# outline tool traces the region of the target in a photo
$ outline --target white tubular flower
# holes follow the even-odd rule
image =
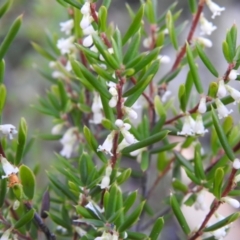
[[[10,228],[6,230],[1,237],[0,240],[9,240],[10,235],[12,230],[12,228]]]
[[[118,146],[117,150],[118,154],[121,150],[130,145],[127,141],[126,143],[126,141],[123,137],[123,139]]]
[[[101,209],[95,202],[91,201],[89,201],[89,202],[85,207],[91,210],[94,214],[100,218],[99,214],[98,213],[98,212],[103,213],[104,211],[104,209]],[[97,208],[97,212],[96,210]],[[78,221],[77,219],[76,221]]]
[[[225,118],[226,117],[231,113],[234,111],[232,109],[228,110],[226,106],[217,98],[216,97],[215,101],[217,108],[218,115],[219,119]]]
[[[120,128],[124,126],[124,122],[120,119],[118,119],[115,121],[115,125]]]
[[[83,30],[90,26],[93,21],[93,19],[91,15],[83,15],[82,19],[80,23],[80,26]]]
[[[89,15],[91,13],[90,6],[90,2],[86,1],[82,7],[81,10],[80,10],[83,15]]]
[[[194,119],[188,114],[187,114],[184,119],[184,123],[182,129],[182,131],[181,132],[177,132],[177,136],[178,135],[193,136],[194,135],[195,123]]]
[[[219,82],[217,94],[218,98],[220,98],[225,97],[227,93],[226,86],[223,79],[222,78]]]
[[[77,131],[78,133],[78,128],[76,127],[72,127],[68,129],[60,140],[60,142],[63,146],[63,148],[60,152],[61,155],[67,158],[71,158],[70,157],[75,148],[78,141],[78,139],[76,133]]]
[[[51,132],[53,135],[57,135],[60,134],[64,126],[64,123],[60,123],[56,125],[52,128]]]
[[[228,79],[231,80],[236,80],[237,77],[239,73],[238,74],[237,70],[232,69],[229,74]]]
[[[204,189],[200,191],[197,195],[196,202],[194,203],[194,207],[196,210],[200,210],[205,211],[207,210],[206,201],[206,197],[205,199],[206,194],[206,190]]]
[[[222,11],[226,10],[225,9],[225,7],[221,7],[215,3],[211,0],[206,0],[206,2],[209,8],[212,13],[212,16],[213,20],[216,16],[220,16]]]
[[[94,92],[93,102],[91,108],[92,112],[97,112],[101,111],[103,107],[102,104],[101,99],[98,93]]]
[[[105,170],[105,174],[106,176],[110,176],[112,172],[112,169],[111,165],[108,165],[106,169]]]
[[[112,97],[109,101],[109,106],[112,108],[116,107],[118,99],[118,93],[116,87],[110,87],[109,92],[112,96]]]
[[[141,163],[142,157],[142,153],[148,149],[146,148],[142,148],[138,149],[132,152],[130,152],[130,155],[134,157],[137,157],[136,160],[138,163]]]
[[[237,157],[235,160],[234,158],[233,164],[233,168],[238,170],[239,168],[240,170],[240,161]]]
[[[137,119],[138,115],[136,111],[135,112],[132,108],[124,106],[123,105],[123,109],[122,109],[128,116],[131,120],[133,120]]]
[[[195,122],[195,126],[194,130],[195,134],[201,135],[203,136],[207,131],[208,133],[208,130],[204,128],[202,117],[200,114],[198,114]]]
[[[91,35],[96,33],[96,32],[93,27],[94,26],[90,25],[84,29],[83,30],[83,34],[86,35]]]
[[[235,100],[234,104],[239,103],[240,103],[240,92],[234,88],[228,85],[226,85],[226,88],[229,93],[234,100]]]
[[[8,162],[6,158],[5,158],[1,155],[0,154],[0,158],[3,170],[5,174],[5,176],[2,176],[2,179],[10,177],[9,176],[9,175],[18,173],[19,171],[19,169],[15,166],[14,166],[10,163]]]
[[[197,37],[195,40],[200,44],[204,46],[209,48],[212,47],[212,41],[206,38],[202,37]]]
[[[213,235],[215,239],[220,240],[224,240],[222,239],[226,236],[227,232],[226,232],[224,227],[221,228],[216,230],[212,232],[212,236]]]
[[[97,185],[100,186],[101,189],[104,189],[109,188],[110,184],[109,186],[110,182],[110,177],[105,175],[102,179],[100,184]]]
[[[200,35],[211,35],[213,31],[217,29],[217,27],[213,25],[213,23],[208,21],[204,16],[204,15],[202,12],[200,19],[200,28],[201,30]]]
[[[115,133],[115,131],[112,131],[107,137],[105,141],[104,141],[102,145],[99,145],[97,151],[102,151],[111,156],[113,156],[112,152],[111,152],[113,145],[113,140]]]
[[[171,60],[169,56],[165,55],[160,55],[159,54],[158,59],[160,62],[160,63],[167,64],[171,62]]]
[[[3,124],[5,125],[0,125],[0,134],[7,135],[11,141],[13,139],[13,135],[18,133],[18,130],[17,132],[16,127],[11,124]]]
[[[57,43],[57,47],[61,52],[62,55],[67,54],[69,54],[74,48],[75,50],[75,47],[73,43],[74,41],[74,37],[72,36],[70,37],[65,39],[63,38],[59,39]]]
[[[222,201],[229,204],[230,205],[234,208],[239,208],[240,206],[240,204],[238,200],[228,197],[222,197],[221,200]]]
[[[151,47],[152,41],[152,37],[147,37],[149,38],[145,38],[143,41],[143,46],[148,49]]]
[[[66,35],[70,35],[71,32],[73,28],[74,24],[74,23],[73,19],[69,19],[71,20],[67,20],[66,22],[61,22],[60,25],[60,31],[64,32]]]
[[[205,113],[207,109],[206,102],[206,98],[204,95],[202,98],[201,96],[200,102],[198,108],[198,112],[202,114],[204,114]]]
[[[168,98],[172,93],[172,92],[168,90],[164,92],[164,93],[161,97],[161,99],[163,103],[166,102]]]
[[[89,47],[93,45],[93,40],[92,35],[89,35],[83,39],[83,43],[82,43],[84,47]]]

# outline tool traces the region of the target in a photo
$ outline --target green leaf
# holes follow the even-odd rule
[[[103,0],[103,1],[102,5],[106,7],[108,9],[110,5],[112,0]]]
[[[107,81],[112,81],[110,82],[118,83],[117,79],[115,78],[110,74],[109,73],[109,72],[99,66],[100,65],[93,64],[92,66],[95,72]]]
[[[186,101],[185,86],[186,85],[182,84],[179,86],[178,95],[178,99],[180,103],[180,109],[184,112],[186,112],[187,103]]]
[[[132,207],[136,200],[138,194],[137,191],[136,191],[129,193],[129,194],[125,200],[124,203],[124,213],[127,213],[130,208]]]
[[[177,159],[181,165],[182,165],[190,171],[193,172],[193,167],[191,163],[181,154],[175,151],[174,153]]]
[[[74,7],[78,9],[81,9],[82,8],[82,4],[81,4],[74,0],[63,0],[68,3]]]
[[[187,59],[189,66],[190,70],[192,75],[195,86],[199,94],[202,94],[204,92],[203,89],[201,81],[198,73],[198,69],[195,63],[195,62],[192,51],[187,42],[186,44]]]
[[[36,183],[34,182],[36,181],[35,178],[34,174],[30,168],[25,165],[21,165],[19,169],[19,174],[23,188],[23,191],[26,197],[30,200],[32,200],[34,196],[35,188]]]
[[[152,240],[158,240],[159,238],[159,236],[161,232],[164,225],[164,219],[165,218],[161,217],[157,219],[154,224],[150,234],[149,237]]]
[[[202,61],[211,73],[216,77],[220,76],[219,75],[213,64],[211,62],[203,50],[201,46],[200,46],[197,42],[196,47],[198,54]]]
[[[101,32],[105,32],[106,31],[107,23],[107,8],[105,6],[101,6],[99,9],[98,13],[99,25],[99,29]]]
[[[137,232],[127,231],[126,232],[128,237],[126,238],[129,240],[148,240],[148,238],[145,234]]]
[[[17,165],[21,162],[23,154],[26,141],[27,135],[27,124],[24,118],[21,118],[19,125],[18,139],[18,143],[17,148],[15,160],[15,165]]]
[[[193,81],[193,80],[190,70],[187,75],[187,77],[185,83],[185,100],[187,105],[189,101],[189,99],[191,96]]]
[[[108,205],[106,209],[105,210],[105,215],[108,220],[116,210],[119,210],[117,209],[116,208],[119,195],[119,188],[115,185],[117,184],[113,184],[110,189],[109,196]]]
[[[0,182],[0,208],[3,206],[5,198],[7,191],[7,179],[1,179]]]
[[[229,47],[228,43],[225,41],[223,41],[222,45],[222,49],[224,56],[228,63],[231,63],[231,60]]]
[[[99,54],[95,52],[90,50],[90,49],[79,44],[75,43],[75,46],[81,51],[88,57],[98,60],[99,60]]]
[[[126,218],[124,222],[118,229],[119,233],[120,232],[126,231],[125,230],[130,228],[134,223],[138,221],[140,215],[143,209],[143,207],[145,203],[145,201],[143,202],[128,216]]]
[[[141,154],[141,163],[140,165],[141,169],[143,172],[147,170],[149,166],[149,160],[150,162],[149,156],[149,152],[147,151],[143,151]]]
[[[232,162],[235,158],[235,156],[231,147],[228,142],[227,138],[220,123],[215,111],[212,106],[212,116],[213,124],[217,134],[219,140],[225,152],[225,153]]]
[[[50,53],[43,48],[39,45],[37,43],[31,42],[32,45],[35,50],[41,55],[47,59],[51,61],[56,61],[56,57],[55,57]]]
[[[191,11],[192,15],[193,14],[197,12],[197,1],[195,0],[188,0],[189,7]]]
[[[208,227],[203,230],[204,232],[208,232],[212,231],[211,232],[221,228],[225,226],[230,224],[231,223],[235,221],[240,217],[240,213],[238,212],[236,213],[234,213],[230,215],[222,220]]]
[[[166,144],[165,146],[165,144],[162,146],[158,148],[151,149],[149,153],[152,154],[154,154],[162,152],[171,150],[176,147],[179,142],[173,142],[175,143]]]
[[[179,204],[175,196],[176,195],[171,194],[170,199],[170,204],[175,216],[177,219],[182,229],[186,235],[190,235],[189,234],[191,231],[182,212],[180,208]]]
[[[4,14],[8,11],[12,4],[12,0],[6,0],[6,2],[2,5],[0,7],[0,20],[2,18]]]
[[[3,58],[1,61],[0,59],[0,85],[4,82],[5,70],[5,62]]]
[[[79,62],[75,61],[80,69],[83,75],[96,90],[97,91],[102,95],[108,99],[112,98],[111,97],[111,95],[107,90],[96,78],[84,65]]]
[[[0,61],[1,61],[6,53],[12,42],[16,36],[20,28],[22,21],[22,16],[24,15],[19,15],[21,16],[17,17],[11,26],[8,32],[5,36],[3,41],[2,42],[0,46]]]
[[[21,218],[15,223],[13,227],[14,229],[18,229],[22,227],[28,223],[33,219],[35,212],[35,211],[36,210],[32,209],[30,210]]]
[[[59,217],[56,215],[50,212],[48,214],[52,221],[58,225],[59,225],[69,230],[70,228],[69,224],[68,224],[66,220],[61,217]]]
[[[197,144],[195,148],[194,161],[194,170],[195,174],[199,179],[204,180],[206,179],[204,170],[202,160],[200,150],[201,152],[201,148],[200,144]]]
[[[170,39],[172,44],[176,51],[177,49],[178,51],[178,45],[176,33],[174,25],[173,15],[172,17],[171,11],[168,11],[166,17],[166,22],[167,28],[169,32]]]
[[[123,154],[128,153],[129,153],[138,149],[146,147],[160,141],[164,138],[166,137],[169,132],[170,131],[164,130],[158,133],[151,136],[145,139],[123,149],[122,152]]]
[[[80,205],[78,205],[77,204],[76,209],[77,214],[78,214],[84,218],[88,218],[86,219],[90,218],[93,218],[94,216],[89,210],[84,207]]]
[[[0,84],[0,115],[1,115],[4,108],[7,94],[7,92],[6,88],[4,84]]]
[[[156,23],[156,16],[154,8],[154,5],[152,0],[147,0],[145,6],[145,13],[147,20],[148,18],[149,23],[154,24]]]
[[[113,38],[111,38],[112,42],[112,46],[114,51],[115,58],[116,58],[119,64],[121,64],[123,59],[122,52],[122,40],[121,33],[117,27],[114,33]]]
[[[125,170],[117,177],[117,178],[116,180],[118,185],[122,185],[125,181],[127,181],[130,176],[131,176],[132,170],[133,169],[129,168]]]
[[[122,44],[125,45],[130,38],[138,31],[142,24],[142,20],[144,12],[144,5],[142,5],[136,14],[132,22],[124,36],[122,40]]]
[[[215,175],[213,181],[213,194],[214,194],[216,198],[220,200],[222,193],[222,186],[224,178],[224,173],[225,175],[223,168],[217,168],[215,172]]]
[[[179,180],[177,179],[173,179],[172,181],[172,185],[175,190],[178,190],[186,194],[188,193],[188,187]]]

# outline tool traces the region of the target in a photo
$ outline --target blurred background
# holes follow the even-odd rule
[[[0,20],[0,43],[14,19],[19,15],[23,13],[23,23],[21,29],[6,56],[6,69],[5,82],[8,92],[7,102],[3,118],[3,123],[10,123],[17,126],[21,117],[25,118],[28,124],[29,130],[29,137],[38,133],[49,133],[53,125],[51,117],[44,116],[30,106],[38,103],[38,96],[44,95],[50,83],[42,77],[34,67],[35,66],[46,68],[50,71],[47,61],[34,51],[31,45],[31,40],[42,46],[46,46],[46,32],[56,33],[60,36],[64,36],[60,33],[59,23],[68,19],[68,15],[65,8],[64,8],[54,0],[36,0],[32,1],[18,0],[13,3],[11,10]],[[224,40],[226,31],[235,23],[240,28],[240,0],[216,0],[216,3],[227,8],[221,15],[212,20],[211,13],[206,6],[204,10],[205,16],[215,24],[218,28],[213,33],[210,38],[213,43],[213,47],[207,50],[208,55],[221,74],[225,72],[227,64],[221,51],[222,40]],[[44,187],[47,182],[45,172],[52,164],[54,160],[53,150],[57,152],[62,148],[58,142],[48,142],[37,139],[32,149],[24,160],[33,169],[37,162],[40,163],[40,173],[38,176],[38,186]],[[125,5],[126,2],[134,9],[138,8],[140,4],[138,0],[131,0],[127,1],[119,0],[113,0],[109,12],[109,21],[118,26],[120,30],[124,32],[129,25],[130,20]],[[168,227],[162,239],[169,240],[179,239],[177,232],[177,224],[170,222]],[[179,0],[177,9],[183,9],[181,17],[178,22],[180,23],[191,18],[186,0]],[[171,57],[172,63],[165,65],[160,68],[159,77],[165,73],[170,69],[176,54],[172,48],[168,47],[161,52]],[[199,70],[206,84],[204,84],[207,90],[209,83],[214,80],[203,65],[199,64]],[[170,178],[166,177],[163,181],[156,194],[164,196],[169,193],[170,189],[165,188],[170,184]],[[172,0],[158,0],[158,11],[159,15],[164,12],[169,5],[175,1]],[[189,28],[189,24],[187,24],[179,40],[180,45],[184,44]],[[189,216],[189,221],[198,220],[202,217],[190,211]],[[178,76],[178,85],[185,80],[187,69]],[[170,88],[173,93],[178,92],[171,83]],[[233,235],[229,235],[227,239],[238,239]],[[236,230],[239,226],[235,222],[233,230]],[[240,90],[240,83],[236,83],[237,90]],[[161,202],[152,202],[152,204],[157,206]],[[233,211],[230,209],[224,209],[223,211]],[[0,6],[4,1],[0,0]],[[198,36],[199,32],[198,30],[195,36]],[[237,118],[235,122],[240,122]],[[237,38],[240,39],[240,34]]]

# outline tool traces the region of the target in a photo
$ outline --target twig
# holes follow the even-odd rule
[[[56,240],[56,237],[55,236],[44,223],[38,213],[35,212],[34,215],[34,219],[40,230],[41,229],[42,231],[45,235],[47,239],[48,240]],[[29,210],[33,209],[32,208],[32,206],[30,202],[24,202],[25,207]]]

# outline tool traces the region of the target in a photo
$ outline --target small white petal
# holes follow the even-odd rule
[[[80,10],[83,15],[89,15],[91,11],[90,8],[90,2],[86,1],[82,7],[81,10]]]
[[[239,208],[240,206],[240,204],[238,200],[228,197],[224,197],[220,199],[222,200],[221,201],[225,202],[232,206],[234,208]]]
[[[198,108],[198,112],[202,114],[204,114],[205,113],[207,109],[206,102],[206,97],[204,96],[205,97],[201,97],[200,102]]]
[[[227,92],[225,85],[224,80],[220,80],[219,83],[218,87],[217,96],[220,98],[222,98],[226,96]]]
[[[15,200],[13,206],[13,210],[17,210],[19,208],[20,204],[21,203],[17,200]]]
[[[73,30],[74,23],[73,19],[71,19],[65,22],[61,22],[60,25],[60,31],[64,32],[66,35],[70,35],[72,28]]]
[[[232,69],[229,74],[228,79],[231,80],[236,80],[236,79],[238,75],[238,74],[237,70]]]
[[[111,108],[115,108],[117,104],[118,100],[118,97],[114,96],[109,100],[109,103],[108,103]]]
[[[109,188],[110,181],[110,177],[108,176],[104,176],[102,179],[101,183],[99,185],[101,189],[104,189]]]
[[[152,42],[152,38],[150,37],[146,38],[143,40],[143,46],[148,49],[151,47]]]
[[[74,41],[74,37],[72,36],[68,38],[65,38],[67,39],[62,38],[57,41],[57,47],[61,52],[62,55],[67,54],[69,54],[74,48],[75,50],[75,47],[73,43]]]
[[[62,72],[58,71],[53,71],[52,73],[52,77],[55,79],[61,79],[65,78],[65,76]]]
[[[82,43],[84,47],[91,47],[89,46],[93,45],[93,40],[92,35],[88,35],[88,36],[84,38],[83,43]]]
[[[194,132],[195,124],[195,122],[190,115],[186,115],[184,119],[184,123],[182,129],[182,131],[177,133],[179,135],[192,136]]]
[[[80,26],[83,30],[90,26],[93,20],[92,16],[90,15],[83,15],[82,19],[80,23]]]
[[[217,16],[221,15],[221,12],[225,10],[225,7],[221,7],[215,3],[213,2],[211,1],[213,0],[206,0],[206,2],[209,8],[213,15],[212,16],[213,19]]]
[[[160,62],[160,63],[167,64],[171,62],[171,60],[169,56],[165,55],[160,55],[159,54],[158,59]]]
[[[208,35],[212,35],[210,34],[218,28],[212,24],[214,23],[208,21],[204,16],[202,12],[200,19],[200,22],[201,26],[200,24],[201,33],[199,34],[203,35],[207,34]]]
[[[131,134],[128,130],[124,129],[121,129],[121,132],[123,136],[127,143],[128,141],[129,144],[133,144],[137,142],[137,141],[133,134]]]
[[[64,123],[60,123],[56,125],[52,128],[51,132],[53,135],[57,135],[60,134],[64,126]]]
[[[9,138],[10,139],[12,140],[13,139],[13,135],[18,133],[18,130],[17,132],[16,127],[11,124],[3,124],[5,125],[0,125],[0,133],[4,135],[7,135]]]
[[[237,157],[233,162],[233,168],[236,169],[240,169],[240,161]]]
[[[196,119],[194,131],[196,133],[194,134],[203,135],[207,132],[208,132],[207,128],[206,130],[203,124],[202,116],[199,114]]]
[[[10,228],[6,230],[1,237],[0,240],[8,240],[12,230],[11,228]]]
[[[110,176],[112,172],[112,169],[111,165],[108,165],[106,169],[105,170],[105,174],[106,176]]]
[[[196,40],[198,42],[204,46],[206,47],[210,47],[208,48],[212,47],[212,41],[206,38],[202,37],[197,37]]]
[[[19,172],[19,169],[15,166],[14,166],[9,162],[8,162],[6,158],[5,158],[1,155],[0,154],[0,158],[3,170],[6,175],[7,176],[2,176],[2,178],[6,178],[10,175],[14,173],[15,173],[15,174]]]
[[[105,152],[105,153],[110,155],[113,156],[112,152],[111,152],[113,145],[113,139],[115,135],[115,131],[112,131],[107,137],[103,144],[98,146],[98,147],[97,151],[101,151]]]
[[[226,106],[217,98],[216,97],[215,101],[217,108],[218,115],[219,119],[225,118],[226,117],[231,113],[234,111],[232,109],[228,110]]]
[[[117,119],[115,122],[115,125],[120,128],[123,127],[124,123],[121,119]]]
[[[132,108],[128,107],[125,107],[124,105],[123,110],[126,114],[127,114],[129,118],[133,120],[137,119],[138,115],[137,112],[135,112]]]
[[[96,33],[96,32],[93,27],[94,26],[90,25],[84,29],[83,30],[83,34],[86,35],[91,35]]]
[[[167,101],[168,97],[172,94],[172,92],[168,90],[166,91],[165,91],[161,98],[161,99],[163,103]]]

